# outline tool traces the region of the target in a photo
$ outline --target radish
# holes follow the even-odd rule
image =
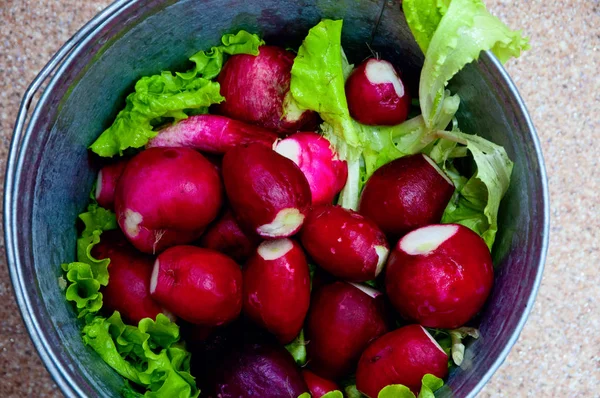
[[[127,159],[123,159],[119,161],[105,166],[99,171],[96,182],[95,196],[96,200],[101,207],[112,210],[114,207],[114,200],[117,183],[121,176],[129,160]]]
[[[260,238],[256,235],[247,233],[240,228],[231,211],[228,208],[221,217],[208,228],[199,241],[200,246],[206,248],[218,251],[229,256],[240,263],[245,262],[252,254],[260,242]]]
[[[217,215],[222,204],[222,185],[215,167],[200,154],[190,148],[150,148],[140,153],[131,159],[118,182],[115,198],[115,207],[118,223],[128,239],[138,250],[147,253],[157,253],[171,246],[188,243],[200,237],[205,228]]]
[[[360,201],[359,212],[376,223],[387,235],[393,238],[397,238],[414,229],[426,225],[440,222],[444,211],[454,192],[454,186],[451,181],[437,166],[434,161],[424,154],[418,154],[400,158],[389,163],[376,170],[366,183]]]
[[[217,154],[223,154],[234,146],[254,143],[260,143],[271,148],[279,135],[267,129],[237,121],[223,116],[205,114],[190,117],[160,131],[156,137],[149,141],[146,147],[189,147],[200,151]]]
[[[448,373],[448,356],[428,332],[421,325],[408,325],[393,331],[382,336],[369,345],[362,355],[358,364],[356,375],[357,389],[369,397],[377,397],[380,391],[385,387],[392,384],[401,384],[411,389],[412,393],[418,394],[421,387],[421,382],[424,375],[431,374],[440,378],[446,377]]]
[[[341,391],[337,384],[329,380],[323,378],[308,370],[303,370],[302,374],[310,392],[312,398],[320,398],[324,395],[332,391]]]
[[[360,123],[368,125],[396,125],[405,121],[408,115],[411,102],[410,96],[397,72],[390,62],[383,60],[371,58],[360,65],[353,71],[346,81],[345,90],[351,116]]]
[[[273,46],[260,46],[258,56],[242,54],[231,56],[223,67],[218,77],[221,88],[221,93],[226,99],[216,107],[218,113],[235,119],[254,124],[283,133],[295,132],[301,130],[313,130],[317,125],[317,115],[314,111],[300,110],[289,93],[292,65],[295,57],[293,53],[282,48]]]
[[[413,231],[402,238],[392,252],[388,261],[385,283],[388,295],[392,303],[401,315],[426,327],[454,329],[464,324],[479,311],[490,293],[493,282],[493,266],[491,256],[487,246],[483,239],[469,228],[456,224],[445,224],[428,226]]]
[[[261,243],[256,252],[245,265],[243,275],[243,311],[251,319],[275,335],[282,344],[286,344],[292,341],[298,334],[302,328],[310,301],[310,278],[309,271],[305,256],[299,244],[289,239],[279,239]]]
[[[190,246],[178,246],[168,249],[159,255],[154,264],[150,286],[152,297],[166,308],[181,318],[189,322],[209,326],[219,326],[234,320],[240,315],[242,304],[242,274],[240,268],[232,259],[216,251]]]
[[[371,58],[358,66],[352,72],[346,81],[346,97],[348,101],[348,108],[352,117],[361,124],[392,126],[399,124],[406,120],[411,102],[410,95],[393,65],[386,60]]]
[[[348,172],[347,162],[339,159],[337,155],[333,150],[329,141],[319,134],[312,132],[300,132],[293,135],[280,141],[276,144],[275,151],[288,158],[297,164],[307,178],[311,191],[313,205],[330,204],[333,202],[335,196],[339,193],[346,183]]]
[[[227,194],[234,214],[242,227],[265,238],[278,238],[291,236],[300,229],[308,212],[311,201],[310,187],[302,171],[290,160],[270,149],[258,144],[252,144],[246,147],[237,147],[227,152],[223,160],[223,177]]]
[[[375,279],[383,269],[389,252],[389,248],[385,236],[374,223],[354,211],[337,206],[328,205],[315,208],[310,213],[301,232],[301,240],[304,248],[317,264],[333,275],[346,280],[360,282]]]
[[[159,313],[163,313],[171,318],[175,317],[160,306],[150,295],[150,281],[154,257],[141,253],[134,249],[119,230],[103,232],[100,243],[94,246],[91,253],[94,258],[99,259],[109,258],[110,262],[108,267],[109,275],[109,284],[101,289],[104,309],[110,312],[119,311],[123,319],[127,322],[136,326],[142,318],[150,318],[154,320]]]
[[[321,376],[336,380],[352,371],[362,352],[370,342],[388,331],[388,318],[385,306],[384,295],[366,286],[349,284],[344,282],[336,282],[320,288],[313,296],[309,312],[307,316],[306,329],[308,343],[309,367]]]
[[[209,397],[225,397],[296,398],[308,391],[307,387],[300,370],[289,353],[280,345],[267,342],[268,343],[247,343],[239,350],[232,350],[216,364],[217,368],[213,380],[215,388],[209,388],[207,392]],[[214,389],[214,396],[210,393]]]

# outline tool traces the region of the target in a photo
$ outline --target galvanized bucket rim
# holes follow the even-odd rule
[[[18,225],[18,215],[16,211],[14,192],[19,183],[26,144],[32,134],[32,126],[58,79],[71,63],[75,62],[79,52],[104,26],[128,8],[136,4],[140,0],[117,0],[98,14],[87,23],[70,39],[64,44],[34,79],[24,94],[16,120],[7,163],[7,169],[5,178],[3,218],[7,261],[16,299],[21,315],[32,341],[46,368],[63,393],[69,397],[86,397],[83,389],[78,385],[73,376],[73,371],[57,360],[59,347],[51,347],[46,335],[39,326],[42,321],[32,309],[32,303],[25,290],[25,281],[22,274],[23,266],[18,255],[20,250],[19,241],[15,233]],[[535,280],[525,308],[516,327],[512,332],[509,341],[493,364],[470,392],[468,396],[473,397],[482,389],[505,360],[517,340],[530,314],[541,283],[548,247],[550,218],[548,184],[545,165],[538,136],[528,111],[515,85],[499,60],[490,51],[482,54],[481,61],[497,71],[496,77],[499,86],[515,99],[520,115],[524,121],[535,149],[535,157],[539,166],[543,196],[543,208],[542,245],[540,249]],[[31,118],[27,120],[33,99],[43,84],[50,76],[51,78],[34,109]]]

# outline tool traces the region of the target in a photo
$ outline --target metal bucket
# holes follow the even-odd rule
[[[399,1],[309,0],[290,2],[267,0],[252,2],[237,0],[159,0],[147,1],[121,0],[115,2],[91,21],[64,46],[40,73],[25,94],[15,128],[6,177],[4,219],[8,262],[17,300],[30,335],[44,363],[66,396],[117,396],[124,381],[88,347],[83,345],[74,311],[59,287],[60,263],[74,260],[77,215],[85,208],[96,171],[89,163],[87,147],[112,121],[137,78],[165,70],[182,70],[189,55],[217,43],[222,34],[241,28],[261,34],[268,42],[297,47],[309,29],[322,18],[345,18],[343,45],[352,62],[359,62],[369,54],[365,42],[385,58],[400,65],[410,81],[416,85],[423,56],[414,42],[403,17]],[[458,117],[464,131],[482,135],[505,147],[515,164],[511,186],[501,206],[499,232],[493,254],[497,269],[494,290],[481,318],[481,338],[470,345],[463,366],[452,373],[442,396],[475,396],[504,360],[519,334],[531,309],[540,283],[548,239],[549,216],[546,177],[538,139],[524,105],[508,75],[493,55],[483,54],[479,62],[467,67],[453,80],[451,88],[460,94],[462,102]],[[51,78],[31,114],[32,99],[45,81]]]

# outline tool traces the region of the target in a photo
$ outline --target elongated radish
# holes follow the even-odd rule
[[[199,153],[189,148],[150,148],[140,153],[131,159],[118,182],[115,198],[115,209],[119,225],[131,243],[139,250],[146,253],[157,253],[171,246],[188,243],[200,237],[205,228],[217,215],[222,203],[223,194],[222,184],[215,167]]]
[[[360,65],[352,72],[346,82],[345,89],[349,110],[352,117],[361,123],[368,125],[396,125],[401,123],[407,118],[411,101],[410,96],[406,89],[404,84],[392,64],[384,60],[371,58]]]
[[[427,327],[454,329],[464,324],[480,310],[489,294],[493,283],[493,268],[492,261],[487,245],[480,236],[465,226],[454,224],[443,224],[420,228],[404,236],[397,244],[389,258],[385,279],[387,293],[394,307],[406,318]]]
[[[273,131],[253,125],[248,124],[222,116],[205,114],[192,116],[160,131],[157,136],[150,140],[146,147],[186,147],[209,153],[223,154],[235,146],[254,143],[259,143],[271,148],[278,137]]]
[[[178,246],[168,249],[159,255],[154,264],[150,287],[151,296],[166,308],[186,321],[207,326],[218,326],[232,321],[237,318],[241,311],[242,303],[242,274],[240,268],[232,259],[216,251],[190,246]]]
[[[331,204],[338,193],[339,193],[346,183],[348,172],[347,162],[339,159],[333,150],[329,141],[319,134],[312,132],[301,132],[292,135],[278,142],[274,150],[297,164],[307,178],[311,190],[313,206],[324,204]]]
[[[223,215],[208,228],[199,241],[200,246],[206,248],[218,251],[229,256],[239,263],[245,262],[254,252],[260,242],[260,238],[255,234],[248,233],[242,230],[235,219],[231,210],[227,209]]]
[[[126,322],[136,325],[143,318],[155,319],[159,312],[170,317],[174,317],[150,296],[150,280],[154,261],[153,257],[135,250],[119,230],[102,232],[100,243],[93,247],[92,254],[96,259],[110,258],[108,269],[110,277],[109,284],[101,289],[103,304],[103,309],[109,312],[118,311]]]
[[[320,398],[324,395],[332,391],[341,391],[340,387],[335,383],[329,380],[323,378],[308,370],[303,370],[302,374],[311,394],[311,398]]]
[[[334,380],[352,371],[358,360],[360,355],[369,342],[384,334],[389,330],[384,298],[380,293],[368,288],[360,289],[356,286],[343,282],[336,282],[320,288],[313,296],[306,324],[306,330],[308,343],[307,349],[309,356],[309,367],[322,376]]]
[[[440,222],[444,211],[454,192],[454,186],[450,180],[429,157],[423,154],[417,154],[400,158],[389,163],[376,170],[367,182],[363,190],[359,207],[359,212],[375,222],[388,236],[395,239],[416,228],[431,224]]]
[[[274,238],[287,237],[296,233],[301,227],[303,223],[311,202],[310,188],[304,175],[297,165],[290,160],[270,149],[258,144],[252,144],[246,147],[236,147],[225,154],[223,161],[223,177],[227,194],[232,209],[237,219],[242,227],[265,238]]]
[[[299,244],[292,240],[286,238],[282,239],[263,242],[245,265],[243,273],[243,311],[248,317],[274,334],[282,344],[286,344],[292,341],[301,330],[310,303],[310,277],[306,258]]]
[[[216,107],[218,113],[235,119],[254,124],[283,133],[288,133],[303,130],[314,130],[317,126],[317,114],[311,111],[301,110],[296,106],[289,92],[292,64],[295,57],[293,53],[282,48],[273,46],[260,46],[258,56],[246,55],[235,55],[229,58],[218,77],[221,88],[221,93],[226,99]]]
[[[389,251],[389,247],[384,235],[374,223],[356,212],[337,206],[328,205],[317,207],[311,211],[301,232],[301,240],[304,248],[317,264],[332,274],[340,278],[351,281],[360,282],[374,279],[382,270],[386,262]]]
[[[129,160],[130,159],[124,159],[106,166],[105,166],[99,171],[96,182],[95,198],[100,206],[107,209],[114,209],[114,204],[115,192],[118,180],[119,180]]]
[[[443,379],[448,373],[448,356],[428,332],[421,325],[409,325],[388,333],[377,339],[368,346],[362,355],[358,364],[356,375],[357,389],[369,397],[377,397],[380,391],[385,387],[392,384],[401,384],[411,389],[415,395],[419,393],[422,378],[426,374],[432,374]]]

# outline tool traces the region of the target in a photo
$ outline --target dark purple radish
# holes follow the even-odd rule
[[[389,237],[397,238],[414,229],[431,224],[439,223],[455,189],[450,179],[437,166],[434,161],[424,154],[418,154],[400,158],[389,163],[376,170],[367,182],[362,193],[359,208],[359,212],[376,223]]]
[[[200,246],[206,248],[218,251],[229,256],[239,263],[245,262],[254,252],[260,241],[258,235],[247,233],[240,228],[231,211],[228,208],[223,215],[208,228],[199,241]]]
[[[313,206],[324,204],[331,204],[338,193],[339,193],[346,183],[348,172],[347,162],[339,159],[337,155],[333,150],[330,142],[325,138],[319,134],[312,132],[299,132],[280,141],[276,144],[275,151],[288,158],[298,165],[306,177],[311,190]]]
[[[419,393],[423,376],[430,374],[444,379],[448,373],[448,356],[428,332],[421,325],[409,325],[393,331],[382,336],[369,345],[360,358],[356,374],[356,385],[358,390],[369,397],[377,397],[379,393],[384,387],[394,384],[400,384],[410,388],[415,395]]]
[[[426,327],[454,329],[463,325],[481,309],[490,293],[493,283],[493,265],[489,250],[484,240],[469,228],[456,224],[432,225],[415,230],[404,236],[397,244],[389,258],[385,279],[386,289],[391,302],[401,315]]]
[[[302,328],[310,301],[310,277],[306,258],[299,244],[289,238],[262,242],[256,252],[248,261],[244,268],[243,275],[243,311],[249,318],[275,335],[282,344],[286,344],[292,341],[298,334]]]
[[[239,350],[233,350],[218,363],[215,373],[214,384],[215,398],[220,397],[244,398],[249,397],[272,398],[297,398],[304,393],[309,391],[302,376],[301,371],[288,351],[280,345],[271,343],[247,343]]]
[[[320,398],[324,395],[330,392],[335,391],[341,391],[340,387],[335,383],[329,380],[323,378],[308,370],[303,370],[302,374],[307,385],[312,398]]]
[[[328,205],[314,208],[309,214],[300,235],[303,247],[318,265],[333,275],[346,280],[357,282],[361,282],[375,279],[381,272],[386,262],[389,250],[385,235],[381,231],[372,221],[353,211],[337,206]]]
[[[235,146],[255,143],[259,143],[271,148],[279,136],[272,131],[253,125],[248,124],[222,116],[206,114],[192,116],[160,131],[157,136],[150,140],[146,147],[186,147],[213,154],[223,154]]]
[[[317,114],[311,111],[301,110],[297,107],[289,92],[292,67],[295,55],[291,52],[279,47],[271,46],[261,46],[257,56],[243,54],[231,56],[223,67],[217,79],[221,87],[220,93],[225,97],[225,101],[216,107],[218,113],[239,120],[274,130],[280,133],[289,133],[304,130],[314,130],[317,126]]]
[[[118,182],[115,198],[115,209],[119,225],[130,242],[139,250],[146,253],[158,253],[171,246],[188,243],[198,239],[210,222],[217,216],[223,200],[223,190],[221,180],[214,166],[199,153],[189,148],[150,148],[140,153],[131,159]]]
[[[175,317],[150,296],[150,282],[154,257],[138,252],[125,238],[119,230],[103,232],[100,242],[94,246],[91,253],[94,258],[99,259],[110,258],[108,269],[110,277],[109,284],[100,290],[103,296],[103,309],[110,312],[119,311],[124,321],[136,326],[142,318],[150,318],[154,320],[159,313],[163,313],[171,318]]]
[[[241,311],[242,303],[242,274],[240,268],[232,259],[218,252],[193,246],[176,246],[167,250],[158,256],[154,264],[150,286],[152,297],[170,311],[188,322],[208,326],[219,326],[232,321],[238,317]]]
[[[246,147],[236,147],[225,154],[223,161],[223,177],[227,194],[232,209],[241,227],[265,238],[278,238],[291,236],[300,229],[309,210],[311,199],[310,187],[302,171],[290,160],[270,149],[258,144],[252,144]]]
[[[408,115],[411,102],[411,98],[402,81],[392,64],[387,61],[371,58],[360,65],[353,71],[346,81],[345,90],[349,110],[352,117],[360,123],[368,125],[396,125],[405,121]]]
[[[334,380],[352,372],[362,352],[371,341],[388,332],[389,328],[385,302],[382,294],[366,286],[349,284],[344,282],[337,282],[322,287],[313,295],[309,312],[307,316],[306,331],[308,343],[309,367],[321,376]]]
[[[124,159],[103,167],[99,172],[97,177],[95,195],[96,200],[101,207],[112,210],[114,206],[115,191],[117,186],[117,183],[121,176],[129,160],[130,159]]]

